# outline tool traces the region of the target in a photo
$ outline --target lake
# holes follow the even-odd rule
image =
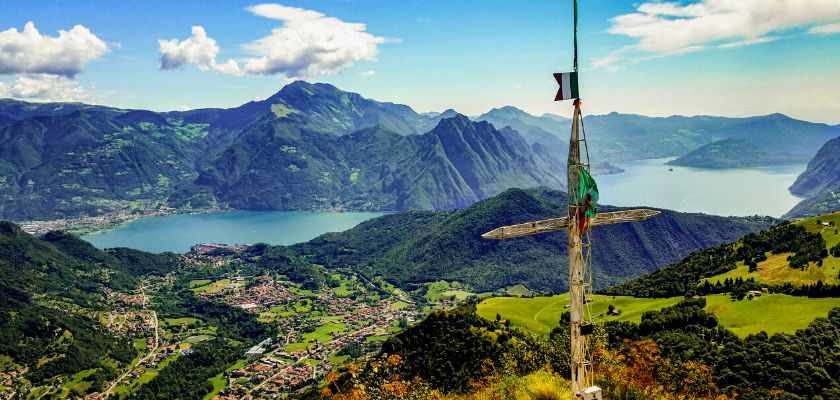
[[[805,168],[806,164],[753,168],[711,170],[665,165],[673,157],[616,163],[627,172],[614,175],[596,176],[600,197],[599,203],[620,206],[649,206],[687,212],[697,212],[727,216],[768,215],[778,218],[803,199],[790,194],[787,189]]]
[[[182,253],[189,251],[192,245],[199,243],[251,244],[261,242],[272,244],[286,245],[308,241],[324,233],[344,231],[364,221],[387,214],[383,212],[272,212],[233,211],[203,214],[187,214],[140,219],[119,226],[113,229],[85,235],[81,237],[99,248],[128,247],[155,253],[169,251]]]
[[[716,170],[708,170],[665,165],[671,158],[627,162],[619,164],[626,172],[614,175],[597,176],[601,203],[619,206],[647,206],[687,212],[698,212],[728,216],[766,215],[780,217],[802,199],[789,194],[787,189],[805,168],[805,164],[776,167]],[[327,232],[344,231],[364,221],[386,214],[375,212],[261,212],[234,211],[205,214],[191,214],[147,218],[127,223],[110,230],[89,234],[81,237],[100,248],[117,247],[129,247],[152,252],[186,252],[196,243],[220,243],[237,244],[261,242],[286,245],[307,241]]]

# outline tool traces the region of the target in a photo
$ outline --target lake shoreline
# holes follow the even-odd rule
[[[81,238],[100,248],[127,247],[155,253],[166,252],[187,253],[193,245],[204,243],[229,244],[254,244],[262,242],[274,245],[289,245],[308,241],[325,233],[344,231],[370,219],[389,214],[388,212],[316,211],[255,211],[225,210],[217,212],[179,214],[141,218],[120,225],[111,229],[85,234]]]

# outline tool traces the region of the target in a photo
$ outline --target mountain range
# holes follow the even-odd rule
[[[417,113],[408,106],[372,100],[327,84],[299,82],[288,84],[272,97],[228,109],[205,109],[162,113],[71,103],[31,103],[0,99],[0,217],[17,220],[55,219],[165,206],[187,209],[216,205],[249,210],[313,210],[336,209],[359,210],[445,210],[463,207],[513,187],[545,186],[563,189],[570,120],[553,114],[534,116],[513,107],[498,108],[471,119],[450,109],[442,113]],[[594,173],[621,173],[611,162],[649,158],[681,156],[711,142],[733,138],[766,158],[786,154],[792,160],[808,160],[824,142],[840,133],[838,127],[795,120],[779,114],[751,118],[679,117],[655,118],[614,113],[586,117],[585,124]]]

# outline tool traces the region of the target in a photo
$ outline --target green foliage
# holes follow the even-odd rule
[[[726,291],[746,294],[746,290],[761,288],[756,282],[739,278],[735,281],[726,281],[722,287],[719,282],[712,287],[708,282],[698,288],[700,279],[714,276],[733,269],[738,261],[748,263],[766,260],[765,253],[770,252],[776,254],[793,253],[790,259],[790,267],[800,268],[810,262],[817,262],[826,256],[825,248],[826,244],[821,235],[809,232],[799,225],[784,222],[768,230],[747,234],[740,241],[693,252],[682,260],[662,268],[656,271],[605,290],[603,294],[620,295],[629,295],[641,297],[670,297],[684,295],[718,293]]]
[[[93,375],[94,388],[114,372],[106,360],[119,366],[129,363],[138,354],[129,337],[115,336],[89,315],[106,307],[103,288],[128,289],[135,288],[139,277],[146,274],[163,274],[173,270],[178,263],[173,254],[155,255],[128,249],[100,250],[72,235],[62,232],[49,232],[41,239],[23,232],[16,224],[0,221],[0,334],[0,353],[12,357],[17,363],[28,367],[27,378],[34,382],[40,382],[56,376],[102,367],[106,371]]]
[[[189,355],[182,356],[170,363],[153,379],[139,388],[129,399],[133,400],[158,399],[168,399],[199,400],[212,391],[214,387],[208,380],[214,376],[225,371],[230,364],[237,360],[244,350],[242,347],[233,346],[221,340],[216,339],[199,343],[192,347],[193,352]]]
[[[494,373],[501,373],[512,376],[522,376],[539,370],[548,365],[555,371],[569,375],[569,347],[568,328],[555,331],[546,339],[503,327],[497,322],[484,319],[475,314],[475,303],[468,303],[450,311],[435,311],[421,322],[386,341],[378,358],[384,360],[390,355],[397,354],[404,360],[402,372],[408,380],[418,377],[435,389],[445,392],[462,392],[470,389],[470,383],[478,381]]]
[[[840,353],[826,350],[836,344],[836,338],[840,332],[840,308],[836,308],[829,313],[828,318],[818,318],[806,328],[794,334],[776,334],[769,336],[763,332],[740,339],[729,331],[719,326],[714,316],[703,311],[706,303],[704,298],[687,300],[680,304],[655,312],[646,313],[638,327],[631,323],[607,324],[607,331],[614,346],[620,345],[623,339],[639,340],[645,338],[653,339],[661,350],[662,357],[677,362],[691,361],[704,363],[714,368],[713,380],[723,393],[739,392],[739,398],[750,399],[761,399],[784,395],[788,398],[813,398],[817,396],[832,398],[840,385]]]
[[[124,337],[114,337],[97,322],[87,317],[34,305],[29,305],[18,309],[13,313],[6,310],[0,311],[0,354],[10,355],[16,362],[29,368],[27,378],[34,382],[40,382],[58,375],[75,373],[83,370],[102,367],[101,360],[106,357],[114,359],[124,365],[131,361],[137,354],[129,339]]]

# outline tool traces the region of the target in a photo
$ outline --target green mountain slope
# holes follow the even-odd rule
[[[291,246],[294,250],[325,266],[352,268],[368,276],[381,275],[390,281],[404,287],[417,283],[442,279],[467,283],[479,291],[487,291],[524,283],[528,288],[561,292],[567,290],[566,256],[567,239],[563,233],[549,234],[504,241],[484,240],[479,235],[499,226],[559,216],[566,213],[566,193],[546,189],[528,190],[513,189],[460,210],[449,212],[406,212],[373,219],[345,232],[326,234],[307,243]],[[737,239],[747,233],[768,227],[774,221],[769,218],[730,218],[666,211],[660,216],[642,223],[613,225],[595,229],[593,234],[595,283],[602,288],[655,269],[677,260],[692,251]],[[617,209],[606,206],[604,212]]]
[[[88,243],[72,236],[53,231],[41,238],[31,236],[12,223],[0,221],[0,331],[0,354],[6,360],[27,368],[25,376],[30,382],[37,383],[58,375],[69,374],[109,365],[108,370],[128,364],[137,354],[128,338],[115,336],[93,317],[95,311],[105,310],[106,289],[123,289],[136,287],[138,276],[148,274],[162,275],[173,270],[178,262],[172,254],[155,255],[128,249],[115,249],[107,252],[98,250]]]
[[[498,131],[487,123],[474,123],[462,115],[440,121],[431,132],[421,135],[402,135],[377,127],[342,136],[298,130],[298,126],[278,123],[270,127],[256,128],[238,140],[203,171],[196,183],[211,190],[215,196],[237,208],[265,210],[270,209],[317,209],[340,208],[385,210],[425,209],[448,209],[465,206],[514,186],[546,185],[557,188],[563,186],[560,160],[547,155],[535,154],[514,130]]]
[[[67,115],[35,117],[18,121],[0,130],[0,194],[4,198],[0,206],[3,215],[19,219],[58,218],[77,215],[94,215],[119,209],[118,202],[165,202],[177,186],[190,182],[197,176],[194,167],[200,148],[193,144],[205,135],[202,125],[186,124],[179,120],[165,120],[159,114],[136,111],[115,116],[109,112],[79,110]]]
[[[800,202],[784,215],[782,218],[787,219],[791,219],[802,218],[834,212],[840,211],[840,186],[828,189]]]

